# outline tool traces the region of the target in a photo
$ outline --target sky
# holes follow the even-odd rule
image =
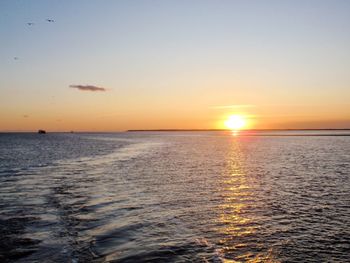
[[[350,128],[350,1],[344,0],[240,0],[178,0],[120,1],[60,0],[54,1],[0,0],[0,131],[35,131],[42,128],[51,131],[119,131],[131,129],[209,129],[224,128],[223,123],[232,114],[242,115],[249,121],[247,128],[270,129]]]

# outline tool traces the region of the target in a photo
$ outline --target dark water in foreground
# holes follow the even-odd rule
[[[350,136],[233,136],[229,133],[201,132],[169,132],[163,133],[69,134],[0,134],[0,262],[7,262],[350,262]]]

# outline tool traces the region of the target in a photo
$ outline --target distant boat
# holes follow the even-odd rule
[[[38,134],[46,134],[46,131],[44,130],[38,130]]]

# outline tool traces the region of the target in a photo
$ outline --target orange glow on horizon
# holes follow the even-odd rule
[[[241,115],[230,115],[226,121],[224,123],[225,127],[234,131],[241,130],[247,128],[247,120],[245,116]]]

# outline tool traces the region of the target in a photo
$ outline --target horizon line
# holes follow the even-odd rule
[[[130,129],[126,130],[117,130],[113,131],[103,130],[98,131],[88,130],[72,130],[62,131],[52,130],[54,131],[45,130],[46,132],[57,133],[106,133],[129,132],[170,132],[181,131],[188,132],[195,131],[200,132],[211,131],[222,132],[226,131],[230,132],[234,130],[231,129]],[[236,130],[241,132],[254,131],[310,131],[350,131],[350,128],[273,128],[269,129],[248,129]],[[2,130],[0,133],[37,133],[37,130]]]

